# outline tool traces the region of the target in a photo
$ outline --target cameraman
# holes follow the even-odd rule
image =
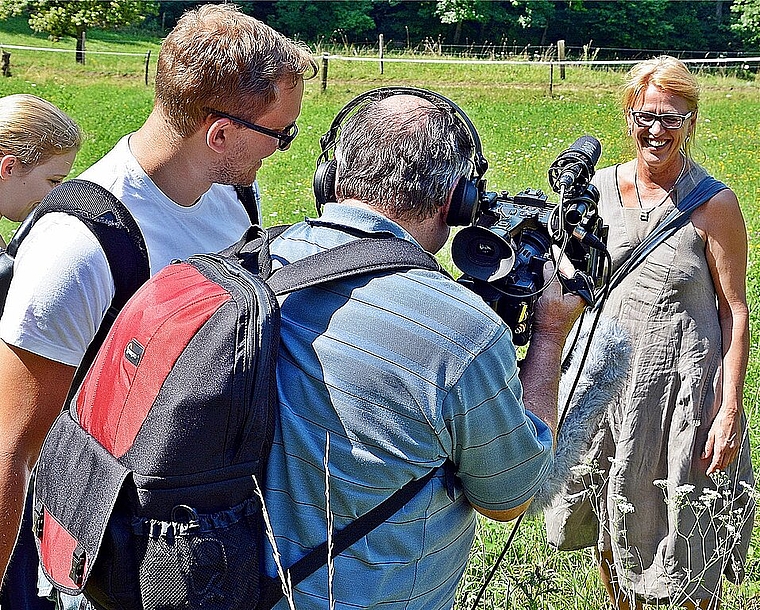
[[[481,299],[442,272],[414,270],[344,280],[292,293],[282,303],[282,342],[278,365],[279,416],[264,495],[283,564],[287,567],[326,539],[325,458],[328,434],[329,500],[335,531],[367,512],[409,481],[446,465],[404,508],[334,560],[333,595],[337,608],[450,608],[473,541],[476,511],[501,522],[514,519],[525,510],[552,465],[561,351],[569,330],[582,309],[580,298],[564,295],[554,281],[537,304],[533,338],[526,358],[519,370],[509,328]],[[457,181],[469,173],[473,141],[466,127],[447,104],[438,105],[417,96],[396,94],[361,105],[342,127],[335,154],[337,162],[337,203],[328,203],[321,218],[295,224],[272,243],[273,260],[285,263],[363,236],[394,235],[414,242],[432,254],[443,248],[450,233],[446,218]],[[328,607],[328,572],[324,567],[296,587],[294,604],[298,609]],[[270,553],[267,573],[277,575]]]

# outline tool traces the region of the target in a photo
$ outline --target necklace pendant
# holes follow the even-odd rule
[[[640,215],[640,220],[644,222],[648,222],[649,221],[650,211],[645,210],[641,210]]]

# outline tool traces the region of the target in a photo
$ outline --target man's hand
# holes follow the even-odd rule
[[[520,379],[523,386],[523,402],[525,407],[546,423],[556,438],[558,416],[557,407],[562,351],[565,341],[575,322],[583,310],[584,301],[576,295],[563,293],[562,287],[554,272],[554,266],[549,262],[544,267],[545,290],[535,305],[533,330],[527,354],[520,368]]]
[[[555,340],[562,345],[570,332],[575,322],[582,312],[585,305],[584,299],[572,293],[565,294],[551,262],[547,262],[544,266],[544,272],[545,289],[536,303],[534,314],[533,341],[539,335],[546,339]],[[566,277],[572,277],[575,271],[570,262],[565,258],[560,261],[559,272]]]

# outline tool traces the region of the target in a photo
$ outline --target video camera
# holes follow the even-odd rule
[[[575,267],[575,275],[570,278],[559,276],[565,290],[579,294],[591,306],[595,301],[595,291],[603,285],[606,266],[606,243],[608,230],[597,210],[599,192],[590,182],[601,153],[601,144],[592,136],[582,136],[558,157],[549,169],[548,176],[551,188],[561,196],[558,203],[549,202],[547,195],[536,189],[526,189],[511,197],[508,192],[480,192],[472,224],[460,230],[454,237],[451,248],[453,263],[465,274],[457,280],[482,297],[512,329],[514,344],[525,345],[530,339],[535,303],[544,288],[543,265],[549,260],[558,260],[563,253]],[[552,246],[559,247],[559,256],[554,256]]]

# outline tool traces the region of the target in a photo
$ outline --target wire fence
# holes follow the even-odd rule
[[[427,57],[387,57],[382,52],[373,56],[346,55],[323,53],[321,57],[321,87],[323,91],[328,87],[329,62],[368,62],[377,64],[380,75],[384,73],[385,64],[403,63],[412,64],[441,64],[482,66],[487,65],[548,67],[548,87],[551,94],[555,83],[555,68],[559,73],[560,80],[565,78],[565,68],[573,66],[579,66],[591,68],[626,68],[642,60],[640,59],[612,60],[568,60],[550,59],[546,60],[506,59],[502,60],[490,59],[474,59]],[[732,68],[735,73],[757,73],[760,62],[760,55],[753,57],[734,57],[681,59],[684,63],[691,64],[701,70],[712,68],[724,72]]]
[[[555,68],[559,69],[562,77],[566,67],[579,66],[594,68],[610,68],[631,66],[641,60],[668,51],[633,49],[593,49],[589,46],[566,48],[561,44],[538,47],[527,47],[487,45],[465,45],[444,47],[430,43],[421,51],[408,52],[386,47],[381,36],[376,46],[343,48],[343,53],[324,52],[315,54],[315,60],[322,63],[322,88],[326,89],[330,62],[367,62],[377,64],[379,71],[383,72],[385,64],[441,64],[482,66],[488,65],[541,66],[550,67],[550,88],[553,82]],[[668,52],[679,57],[686,63],[701,69],[732,69],[757,73],[760,62],[760,54],[747,56],[740,54],[728,55],[710,51],[674,52]],[[11,76],[11,51],[38,53],[61,53],[78,55],[83,52],[69,48],[38,47],[22,45],[4,44],[0,43],[2,54],[2,75]],[[145,84],[149,85],[151,50],[133,52],[86,50],[85,56],[102,56],[142,58],[141,71]],[[623,59],[598,59],[599,51],[610,52],[626,52],[637,56]]]
[[[569,45],[562,40],[545,44],[518,44],[506,40],[477,43],[467,41],[463,44],[444,44],[441,36],[437,38],[427,37],[416,43],[388,39],[384,44],[386,50],[407,55],[414,54],[456,57],[467,57],[475,59],[549,59],[558,55],[558,47],[562,46],[567,59],[631,60],[636,61],[657,55],[671,55],[684,59],[712,59],[724,57],[737,57],[758,55],[760,48],[747,51],[727,50],[690,50],[659,48],[651,49],[624,47],[607,47],[595,46],[592,41],[582,45]],[[318,50],[346,55],[348,51],[360,54],[370,54],[378,49],[379,41],[349,42],[339,29],[328,41],[318,43]]]
[[[371,56],[364,56],[333,54],[326,53],[319,57],[330,60],[345,61],[405,63],[458,64],[483,65],[539,65],[548,66],[569,65],[598,66],[621,66],[632,65],[642,60],[638,59],[616,60],[571,60],[567,59],[535,60],[527,60],[513,59],[509,60],[485,59],[430,58],[418,57],[391,57],[379,55]],[[760,56],[754,57],[732,57],[689,59],[682,59],[684,63],[702,66],[716,66],[745,65],[749,68],[760,66]]]
[[[0,50],[1,56],[0,71],[4,77],[11,76],[12,72],[11,57],[11,51],[17,51],[37,53],[61,53],[73,55],[84,64],[84,58],[91,56],[101,56],[138,58],[142,58],[141,71],[146,87],[149,83],[151,50],[147,50],[143,52],[132,52],[89,50],[82,50],[66,48],[39,47],[23,45],[4,44],[0,42]]]
[[[0,44],[0,48],[5,49],[27,50],[34,51],[56,52],[63,53],[74,54],[78,51],[74,49],[50,48],[19,45]],[[86,54],[99,55],[128,56],[137,57],[145,57],[146,55],[150,55],[150,51],[143,53],[133,53],[125,52],[107,51],[87,50]]]

